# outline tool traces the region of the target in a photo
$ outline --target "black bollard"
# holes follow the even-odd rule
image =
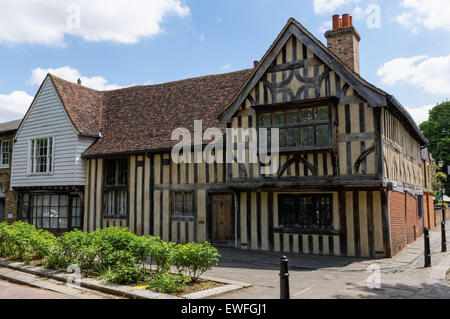
[[[444,219],[441,224],[442,247],[442,252],[447,252],[446,234],[446,223],[445,219]]]
[[[425,260],[424,267],[431,267],[431,260],[430,241],[429,229],[424,227],[424,233],[425,249],[424,254]]]
[[[280,299],[290,299],[289,284],[289,276],[288,263],[288,259],[286,256],[282,256],[280,262],[280,275],[279,273],[280,279]]]

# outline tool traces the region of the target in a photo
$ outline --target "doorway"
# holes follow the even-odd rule
[[[210,228],[211,240],[214,245],[221,246],[229,246],[234,247],[235,243],[235,233],[234,235],[235,225],[233,209],[233,198],[232,194],[227,193],[225,194],[213,194],[211,195]]]

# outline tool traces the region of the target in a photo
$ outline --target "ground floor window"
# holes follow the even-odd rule
[[[24,194],[22,200],[21,211],[22,219],[26,220],[37,228],[53,231],[64,231],[77,228],[78,229],[82,229],[82,206],[80,197],[78,195],[62,194]]]
[[[424,214],[424,202],[423,195],[419,195],[418,198],[418,218],[423,218]]]
[[[172,193],[172,214],[171,212],[172,219],[190,219],[194,218],[194,191],[177,191]]]
[[[331,194],[280,194],[278,199],[279,205],[279,226],[288,227],[312,228],[325,229],[332,229],[332,216],[333,209],[332,205],[333,199]]]

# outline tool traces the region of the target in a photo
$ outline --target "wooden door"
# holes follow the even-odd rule
[[[234,225],[232,207],[232,194],[223,194],[218,195],[212,195],[212,213],[211,211],[212,218],[212,237],[213,243],[226,244],[234,241]]]

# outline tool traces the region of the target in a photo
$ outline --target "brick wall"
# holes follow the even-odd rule
[[[404,194],[399,192],[391,191],[390,190],[389,195],[391,235],[392,241],[392,254],[395,255],[408,244],[412,243],[423,234],[423,223],[424,219],[418,217],[418,201],[416,197],[408,193]]]

